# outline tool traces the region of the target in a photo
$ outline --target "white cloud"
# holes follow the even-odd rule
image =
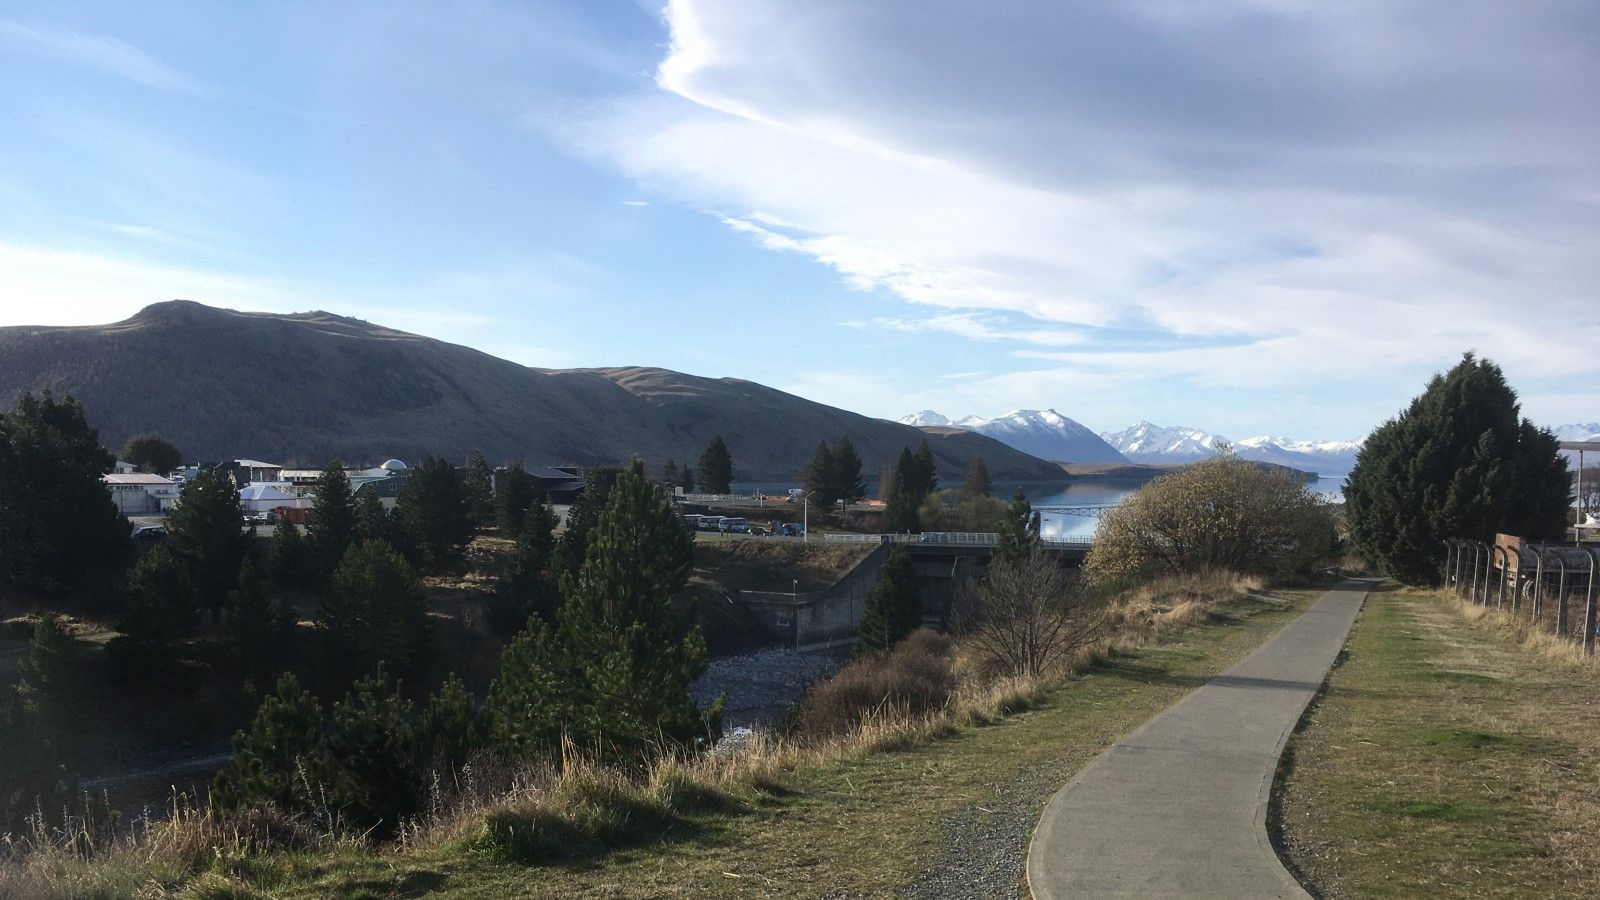
[[[25,52],[31,52],[156,89],[192,94],[203,93],[199,85],[146,52],[117,39],[64,30],[43,29],[10,19],[0,19],[0,44]]]

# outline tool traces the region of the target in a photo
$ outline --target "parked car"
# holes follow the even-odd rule
[[[163,525],[147,525],[135,528],[131,534],[131,539],[140,542],[154,542],[163,539],[167,536],[167,528]]]
[[[799,503],[803,498],[805,492],[801,489],[797,488],[788,490],[785,502],[790,503]]]
[[[723,533],[744,534],[749,534],[750,527],[747,519],[735,517],[723,517],[718,524],[718,530]]]
[[[779,533],[784,536],[793,537],[803,537],[805,534],[805,528],[799,523],[786,523],[781,526]]]
[[[753,536],[768,536],[772,533],[767,528],[757,525],[748,526],[748,533]]]

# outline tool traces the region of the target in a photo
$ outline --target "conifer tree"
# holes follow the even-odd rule
[[[733,464],[730,452],[722,436],[717,434],[708,444],[702,453],[696,467],[698,479],[704,492],[716,494],[725,494],[729,492],[733,473]]]
[[[407,536],[414,541],[424,568],[433,573],[449,572],[459,566],[464,548],[472,537],[472,529],[464,486],[459,472],[446,459],[429,456],[407,478],[396,506],[396,517]]]
[[[475,450],[471,455],[465,469],[463,478],[470,518],[474,527],[478,529],[488,528],[495,524],[496,513],[494,499],[493,475],[482,453]]]
[[[1496,364],[1469,354],[1446,374],[1434,376],[1425,390],[1399,416],[1384,423],[1365,442],[1345,487],[1346,513],[1353,545],[1367,560],[1407,584],[1431,584],[1439,581],[1446,538],[1491,541],[1498,532],[1535,540],[1556,540],[1564,533],[1570,500],[1570,474],[1555,437],[1521,416],[1517,396]]]
[[[1028,556],[1039,540],[1040,528],[1040,515],[1034,512],[1021,487],[1017,487],[1014,491],[1012,500],[1001,523],[996,551],[996,558],[1012,565],[1020,565]]]
[[[317,567],[312,580],[316,583],[323,583],[338,564],[356,537],[356,505],[349,479],[341,466],[335,461],[327,467],[318,478],[313,489],[314,503],[307,517],[307,535]]]
[[[865,499],[867,494],[865,483],[862,479],[862,461],[848,435],[841,435],[834,445],[831,455],[833,468],[830,486],[835,501],[855,502]]]
[[[435,694],[430,697],[417,720],[414,730],[416,745],[415,757],[426,775],[429,768],[452,776],[461,771],[481,745],[482,733],[479,712],[460,677],[452,672]]]
[[[937,463],[929,442],[923,438],[913,457],[912,477],[907,485],[919,504],[929,495],[938,490]]]
[[[966,474],[961,490],[965,497],[989,497],[993,491],[993,484],[984,458],[980,456],[974,456]]]
[[[131,556],[130,525],[120,514],[100,478],[111,469],[114,459],[100,444],[98,431],[87,424],[82,406],[70,396],[58,402],[47,391],[40,397],[24,393],[14,410],[0,414],[0,577],[28,587],[55,590],[70,584],[108,577],[122,568]]]
[[[590,534],[607,504],[613,487],[623,471],[616,467],[596,467],[588,473],[585,486],[569,509],[566,519],[566,527],[558,541],[554,562],[557,574],[575,573],[582,564],[590,539]]]
[[[282,588],[304,588],[313,582],[317,564],[311,547],[301,533],[300,528],[286,516],[281,516],[275,525],[268,552],[269,566],[273,582]]]
[[[293,673],[286,673],[279,678],[275,692],[260,703],[248,727],[234,733],[232,759],[215,780],[211,795],[213,803],[225,809],[268,805],[291,814],[310,808],[324,783],[323,713],[315,698],[301,686]]]
[[[112,641],[108,648],[114,659],[127,671],[144,675],[158,670],[173,663],[177,645],[191,634],[195,623],[196,604],[189,566],[164,542],[157,545],[135,565],[128,578],[127,603],[118,625],[123,634]]]
[[[122,456],[123,460],[134,465],[140,472],[156,474],[168,473],[181,466],[181,455],[176,445],[159,434],[153,433],[144,433],[131,436],[125,445]]]
[[[668,458],[663,466],[661,482],[669,487],[674,487],[678,486],[680,476],[677,463],[673,459]]]
[[[693,465],[686,460],[678,471],[678,485],[687,493],[693,492],[697,485],[696,473]]]
[[[513,760],[549,759],[559,753],[563,735],[571,732],[579,724],[581,710],[589,701],[570,651],[544,620],[533,617],[502,654],[499,675],[491,685],[484,714],[493,748]]]
[[[919,510],[923,497],[917,493],[918,486],[922,481],[918,468],[919,464],[907,447],[902,452],[891,470],[885,497],[884,529],[890,533],[913,533],[920,532]]]
[[[347,820],[382,837],[393,834],[403,818],[415,813],[422,776],[417,754],[418,744],[413,730],[414,708],[380,664],[374,674],[358,680],[343,700],[334,704],[331,730],[327,743],[327,767],[330,798]]]
[[[576,663],[582,667],[589,696],[583,729],[601,752],[634,759],[661,742],[687,744],[708,734],[708,716],[689,699],[688,687],[705,669],[705,643],[697,628],[685,632],[671,611],[671,596],[685,585],[692,568],[692,539],[673,509],[646,476],[638,460],[619,478],[593,532],[582,567],[563,578],[564,605],[560,613],[561,633]]]
[[[381,542],[365,541],[353,545],[334,573],[318,619],[330,637],[336,662],[355,672],[369,671],[378,662],[387,661],[397,672],[411,674],[420,669],[432,640],[432,630],[428,621],[426,591],[416,573],[394,549]]]
[[[33,725],[34,750],[67,766],[75,761],[80,751],[83,734],[83,682],[76,664],[76,643],[55,614],[45,613],[35,624],[27,651],[16,663],[16,683],[13,689],[21,712]]]
[[[163,543],[186,568],[195,603],[200,608],[211,612],[216,620],[229,594],[238,585],[239,571],[251,538],[241,530],[239,494],[231,479],[216,469],[203,469],[184,485],[178,503],[169,516],[167,523],[168,537]]]
[[[356,492],[356,517],[355,540],[377,540],[395,544],[394,536],[395,524],[375,490],[365,489]]]
[[[532,476],[518,463],[499,472],[496,478],[495,497],[498,525],[503,535],[512,536],[520,534],[526,514],[537,498],[538,488]]]
[[[839,499],[832,494],[836,468],[834,463],[832,451],[825,439],[820,441],[811,458],[803,467],[800,476],[803,487],[806,492],[814,495],[819,506],[828,508]]]
[[[238,586],[230,595],[227,611],[228,629],[234,645],[235,652],[253,677],[258,677],[270,670],[275,662],[282,659],[296,626],[292,609],[282,602],[274,602],[270,596],[266,580],[254,560],[247,556],[241,567]]]
[[[537,615],[552,623],[560,603],[559,588],[553,568],[553,557],[556,545],[554,530],[557,524],[554,512],[542,501],[536,501],[525,518],[523,530],[508,557],[489,610],[490,625],[499,635],[510,636],[523,629],[530,615]]]
[[[917,589],[914,563],[909,552],[903,546],[896,546],[885,561],[878,582],[868,594],[858,635],[852,652],[857,658],[887,651],[921,626],[922,604]]]

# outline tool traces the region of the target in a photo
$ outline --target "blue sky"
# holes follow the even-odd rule
[[[1358,438],[1469,348],[1501,361],[1535,419],[1549,424],[1600,419],[1600,14],[1592,2],[1451,4],[1317,3],[1282,0],[999,4],[729,0],[559,3],[0,4],[0,324],[84,324],[121,320],[146,304],[178,296],[232,308],[352,314],[539,366],[653,365],[751,379],[884,418],[930,407],[954,416],[1051,406],[1101,431],[1148,419],[1234,435]]]

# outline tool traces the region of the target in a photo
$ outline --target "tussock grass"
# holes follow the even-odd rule
[[[1497,634],[1511,641],[1521,650],[1542,661],[1567,668],[1600,671],[1600,654],[1585,656],[1581,635],[1558,636],[1549,631],[1549,625],[1539,626],[1528,618],[1515,616],[1506,610],[1476,604],[1451,594],[1449,598],[1456,610],[1474,629]],[[1581,618],[1578,627],[1581,631]]]

